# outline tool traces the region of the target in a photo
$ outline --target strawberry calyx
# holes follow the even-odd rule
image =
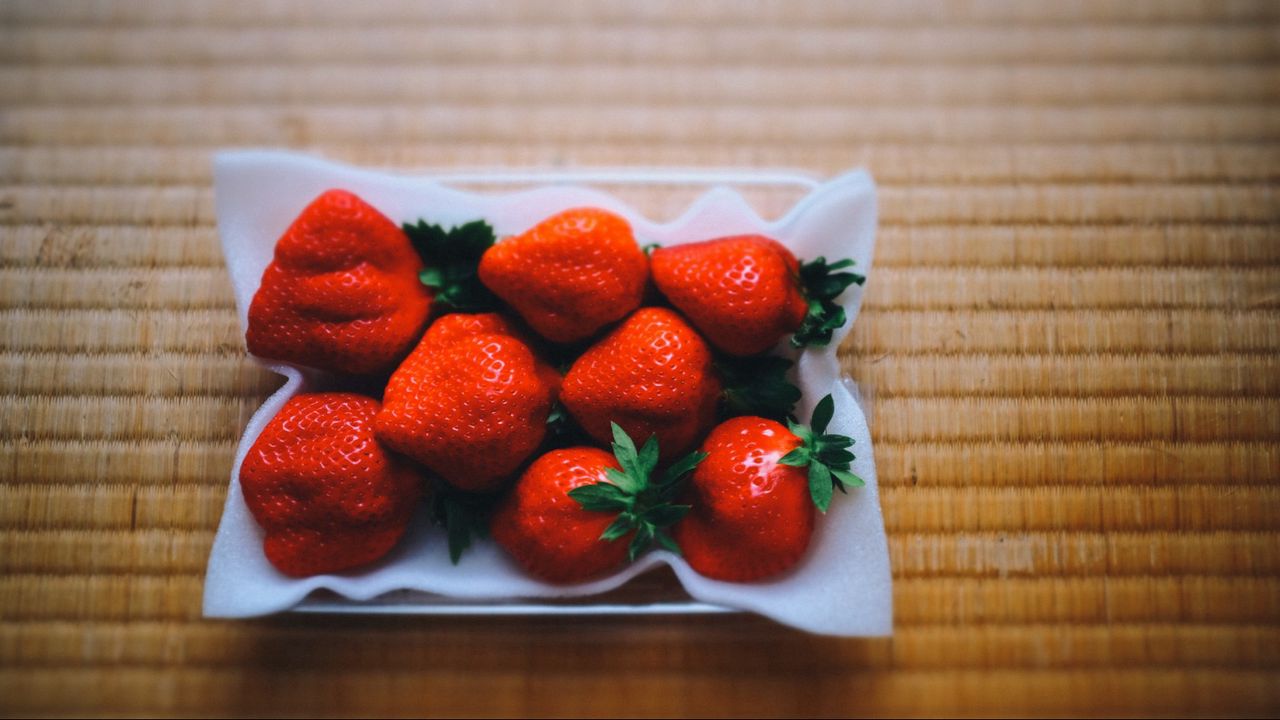
[[[456,565],[474,540],[488,537],[488,521],[497,500],[495,496],[461,491],[440,480],[435,485],[433,496],[433,513],[436,523],[445,528],[451,562]]]
[[[714,363],[721,379],[723,388],[721,399],[725,417],[752,415],[777,420],[789,417],[802,392],[786,378],[787,374],[794,364],[791,360],[781,357],[764,355],[751,357],[717,357]]]
[[[831,341],[834,331],[844,325],[847,318],[843,307],[834,301],[851,284],[862,285],[867,278],[863,275],[851,272],[833,272],[855,265],[855,260],[845,259],[830,264],[821,256],[811,261],[802,263],[799,269],[799,280],[808,308],[807,313],[791,339],[791,345],[797,348],[809,346],[825,346]]]
[[[617,518],[600,535],[600,541],[613,542],[634,531],[628,550],[628,559],[632,561],[654,544],[677,554],[681,551],[665,529],[681,520],[692,507],[671,502],[679,490],[682,481],[707,455],[702,452],[691,453],[672,464],[657,479],[653,477],[660,456],[657,437],[652,435],[639,450],[624,430],[615,423],[611,423],[614,441],[611,449],[621,468],[607,468],[608,481],[581,486],[567,493],[587,511],[618,512]]]
[[[788,429],[802,441],[801,445],[780,459],[779,463],[796,467],[807,467],[810,493],[815,506],[824,514],[828,509],[833,497],[833,490],[838,489],[844,494],[847,487],[860,487],[866,485],[863,480],[851,472],[850,466],[855,457],[848,449],[854,444],[854,440],[846,436],[824,433],[834,414],[834,401],[830,393],[816,404],[809,426],[788,420]]]
[[[443,226],[428,223],[421,219],[415,224],[406,223],[401,227],[426,266],[419,274],[420,282],[434,291],[434,303],[444,311],[471,312],[485,312],[497,309],[500,305],[498,298],[479,281],[478,270],[480,258],[497,240],[492,226],[482,220],[475,220],[446,230]]]

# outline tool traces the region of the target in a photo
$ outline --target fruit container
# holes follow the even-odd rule
[[[422,511],[397,550],[367,571],[294,579],[277,574],[261,555],[261,533],[245,508],[237,482],[241,460],[266,422],[295,394],[326,385],[322,374],[280,363],[258,361],[286,380],[250,420],[238,448],[228,495],[206,575],[204,611],[210,617],[245,617],[284,611],[307,613],[450,615],[625,615],[714,614],[751,611],[811,632],[856,636],[885,635],[891,632],[891,579],[867,422],[857,385],[840,371],[835,349],[856,320],[862,290],[854,286],[840,299],[850,318],[829,347],[799,352],[795,379],[805,393],[796,413],[805,419],[822,393],[834,393],[839,410],[831,428],[856,439],[854,469],[868,484],[836,499],[829,514],[820,518],[809,555],[799,568],[769,582],[737,584],[706,580],[665,551],[650,552],[628,568],[597,581],[562,588],[522,577],[490,542],[481,544],[457,566],[449,566],[442,534]],[[639,242],[680,242],[744,232],[765,232],[803,253],[855,258],[858,270],[875,282],[871,267],[875,222],[874,184],[864,172],[852,172],[828,181],[794,170],[613,169],[389,172],[364,170],[292,153],[241,151],[218,154],[214,164],[218,223],[241,323],[282,230],[311,198],[332,187],[353,190],[397,223],[425,218],[434,223],[457,224],[483,217],[502,235],[517,233],[558,208],[585,205],[607,207],[632,220]],[[830,597],[841,597],[840,608],[831,608]]]

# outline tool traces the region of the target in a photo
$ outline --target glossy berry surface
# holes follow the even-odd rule
[[[484,253],[479,266],[480,281],[510,305],[539,335],[556,342],[572,342],[584,339],[639,308],[648,278],[648,259],[638,246],[628,221],[615,214],[598,208],[576,208],[556,214],[522,234],[499,242]]]
[[[284,574],[297,577],[345,571],[371,563],[386,554],[403,534],[422,494],[422,479],[409,464],[385,451],[376,441],[371,427],[380,404],[372,398],[346,393],[301,394],[289,400],[253,443],[240,468],[240,485],[248,509],[266,533],[264,548],[268,560]]]
[[[678,314],[663,308],[642,308],[581,355],[566,374],[560,400],[591,438],[606,444],[612,439],[611,422],[616,422],[629,436],[642,440],[656,434],[665,460],[688,451],[712,425],[722,387],[713,369],[711,351],[703,339]]]
[[[423,265],[402,231],[378,211],[350,192],[330,189],[307,206],[276,244],[274,256],[250,305],[246,338],[249,351],[256,355],[342,374],[364,375],[390,370],[417,341],[428,318],[432,294],[418,280]]]
[[[555,390],[555,375],[511,329],[509,322],[494,314],[477,315],[449,314],[436,321],[413,352],[391,376],[384,394],[384,406],[376,421],[377,437],[387,446],[419,462],[458,489],[470,491],[494,491],[521,466],[543,440]]]
[[[652,254],[652,272],[655,284],[665,297],[703,333],[711,344],[727,353],[740,356],[762,353],[772,348],[786,335],[796,330],[805,318],[808,306],[800,287],[798,262],[790,251],[775,240],[760,235],[743,235],[655,249]]]
[[[811,499],[806,469],[782,464],[778,461],[801,444],[801,440],[780,423],[755,417],[732,418],[713,429],[699,449],[708,455],[692,473],[685,499],[693,508],[671,531],[691,567],[702,575],[719,580],[742,582],[758,580],[779,574],[796,564],[807,550],[814,527],[816,510]]]
[[[599,538],[615,519],[616,513],[586,510],[567,493],[577,488],[607,481],[606,469],[620,467],[613,455],[597,448],[579,447],[552,451],[535,460],[523,474],[493,516],[490,532],[494,540],[530,573],[551,582],[568,583],[586,580],[622,565],[627,557],[629,535],[610,541],[604,541]]]

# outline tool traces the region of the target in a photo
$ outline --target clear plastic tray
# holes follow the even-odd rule
[[[779,216],[822,181],[802,171],[776,170],[755,171],[674,169],[625,169],[493,171],[411,171],[415,175],[424,175],[460,189],[497,192],[557,184],[591,186],[620,197],[650,217],[663,220],[673,218],[711,187],[723,186],[738,190],[765,219]],[[740,613],[744,611],[692,600],[669,570],[659,569],[640,576],[612,592],[587,597],[558,600],[467,601],[414,591],[397,591],[363,602],[350,600],[332,593],[310,595],[290,611],[301,613],[365,614],[470,615],[639,615]]]

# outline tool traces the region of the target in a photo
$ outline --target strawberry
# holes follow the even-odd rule
[[[859,486],[864,483],[848,470],[854,456],[847,449],[854,442],[847,437],[823,434],[835,408],[829,394],[815,407],[811,429],[792,422],[787,426],[763,418],[746,416],[729,419],[712,430],[700,448],[707,456],[692,474],[687,497],[693,509],[672,531],[690,566],[705,577],[744,583],[776,575],[795,565],[806,552],[814,526],[815,506],[824,513],[831,502],[833,487]]]
[[[542,364],[506,320],[495,314],[447,314],[435,322],[403,364],[392,374],[384,393],[384,405],[374,424],[379,441],[415,460],[458,489],[476,492],[492,491],[516,471],[543,440],[557,380],[554,370]]]
[[[563,380],[561,403],[589,436],[602,443],[609,441],[613,421],[629,434],[638,437],[656,435],[666,460],[690,449],[714,422],[722,386],[712,364],[711,351],[699,335],[676,313],[663,308],[642,308],[577,358]]]
[[[246,343],[253,354],[337,373],[364,375],[388,371],[410,350],[426,323],[433,296],[417,279],[423,265],[404,234],[391,221],[355,195],[342,190],[328,190],[307,206],[277,242],[273,261],[268,266],[249,309]]]
[[[247,507],[265,532],[264,550],[269,561],[284,574],[297,577],[344,571],[370,563],[384,556],[401,538],[422,495],[423,481],[410,465],[384,450],[375,440],[372,425],[380,404],[372,398],[346,393],[315,393],[292,397],[256,438],[240,468],[240,484]]]
[[[865,277],[854,273],[832,273],[853,264],[852,259],[829,264],[823,257],[802,265],[785,246],[773,239],[758,235],[739,235],[652,250],[652,272],[656,288],[722,351],[739,356],[759,354],[773,348],[787,333],[793,333],[792,346],[827,345],[834,331],[846,322],[844,309],[834,301],[851,283],[863,284]]]
[[[622,318],[640,306],[648,276],[648,259],[637,244],[629,224],[622,217],[598,208],[569,209],[544,220],[523,234],[501,241],[485,252],[479,263],[480,281],[507,303],[538,333],[553,342],[575,342],[592,336],[604,326]]]
[[[551,582],[568,583],[586,580],[633,560],[654,543],[675,552],[679,550],[663,529],[685,516],[689,506],[672,505],[669,501],[680,481],[702,458],[694,453],[674,464],[657,480],[651,479],[659,457],[658,441],[652,435],[639,451],[629,436],[614,424],[612,454],[596,448],[576,447],[551,451],[534,461],[495,511],[490,530],[492,537],[528,572]]]

